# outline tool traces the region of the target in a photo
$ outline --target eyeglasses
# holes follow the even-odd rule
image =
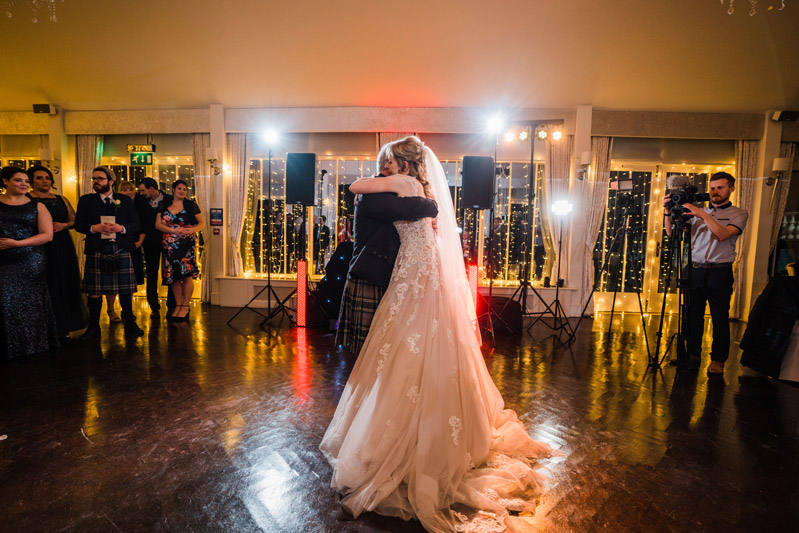
[[[106,177],[92,177],[91,180],[94,181],[101,181],[108,180],[108,178]]]

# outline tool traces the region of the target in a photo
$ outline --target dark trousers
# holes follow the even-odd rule
[[[721,268],[710,269],[704,268],[692,268],[692,285],[690,291],[690,300],[687,312],[687,353],[694,357],[700,357],[702,337],[704,329],[704,314],[706,303],[709,303],[712,323],[712,337],[711,360],[723,363],[728,359],[730,344],[730,336],[729,315],[730,301],[733,289],[733,278],[732,265]]]
[[[159,242],[159,247],[143,247],[145,262],[147,300],[152,312],[160,310],[160,305],[158,297],[158,292],[160,280],[159,274],[162,261],[162,249]],[[167,307],[170,311],[175,308],[175,302],[173,293],[169,289],[167,299]]]

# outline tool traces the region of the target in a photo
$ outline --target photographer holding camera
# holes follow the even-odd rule
[[[672,202],[672,196],[679,196],[675,191],[664,198],[666,234],[671,238],[673,230],[672,208],[675,216],[690,217],[692,260],[692,271],[689,303],[687,311],[686,349],[692,366],[697,366],[701,359],[701,345],[704,328],[704,313],[706,302],[709,303],[713,328],[712,335],[711,362],[707,371],[708,375],[722,375],[729,351],[730,340],[729,313],[730,302],[733,289],[733,263],[735,259],[735,242],[745,227],[749,214],[743,209],[733,206],[729,199],[734,189],[735,179],[725,171],[711,175],[709,186],[710,205],[703,208],[687,203]]]

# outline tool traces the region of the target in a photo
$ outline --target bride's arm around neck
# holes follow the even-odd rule
[[[393,175],[385,178],[366,178],[360,179],[349,186],[350,191],[355,194],[368,194],[389,192],[404,196],[413,195],[408,186],[404,175]]]

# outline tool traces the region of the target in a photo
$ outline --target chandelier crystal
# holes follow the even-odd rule
[[[47,6],[47,11],[49,14],[49,22],[57,22],[56,11],[56,0],[23,0],[21,3],[20,0],[7,0],[5,3],[5,16],[10,19],[14,17],[14,10],[19,4],[23,4],[27,7],[31,14],[31,21],[34,23],[38,23],[40,10],[45,6]],[[63,3],[65,0],[59,0],[59,3]]]
[[[734,6],[735,0],[720,0],[721,5],[728,4],[727,14],[732,15],[735,11]],[[749,16],[755,16],[757,13],[757,8],[758,0],[748,0],[749,5],[750,9],[749,12]],[[777,8],[777,11],[782,11],[785,7],[785,0],[780,0],[780,4]],[[769,11],[774,10],[774,5],[769,5],[767,9]]]

